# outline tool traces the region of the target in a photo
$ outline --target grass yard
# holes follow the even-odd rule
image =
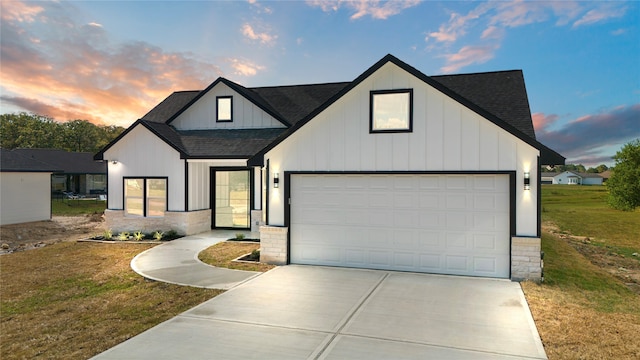
[[[215,266],[228,268],[232,269],[263,272],[273,268],[276,266],[262,263],[244,263],[234,262],[232,260],[249,253],[260,248],[260,243],[248,243],[229,241],[225,241],[212,246],[204,250],[199,254],[198,258],[205,263]]]
[[[106,201],[102,201],[93,199],[54,199],[51,201],[52,213],[53,216],[75,216],[77,215],[103,213],[106,207]]]
[[[640,359],[640,296],[629,288],[618,274],[606,265],[611,262],[614,268],[621,262],[631,270],[640,269],[640,258],[630,256],[634,252],[640,252],[640,211],[625,212],[609,209],[606,204],[606,187],[594,186],[543,186],[543,220],[545,229],[557,229],[557,231],[543,231],[542,246],[545,256],[545,282],[541,284],[526,282],[522,285],[549,359]]]
[[[63,242],[37,249],[0,256],[0,359],[48,358],[67,359],[81,359],[93,356],[147,329],[221,293],[221,291],[180,286],[146,281],[130,269],[129,263],[135,255],[152,246],[143,244],[108,244]]]

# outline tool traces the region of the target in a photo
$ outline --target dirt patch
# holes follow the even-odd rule
[[[38,248],[63,241],[74,241],[96,235],[104,231],[104,217],[100,214],[89,214],[91,215],[69,216],[54,216],[51,221],[42,221],[18,224],[5,225],[0,227],[0,254],[10,253]]]
[[[553,224],[543,224],[543,229],[566,241],[593,264],[603,269],[618,279],[634,292],[640,295],[640,256],[626,256],[615,251],[615,249],[598,243],[598,241],[585,236],[575,236],[561,231]]]

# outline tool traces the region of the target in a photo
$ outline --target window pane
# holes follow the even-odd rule
[[[373,94],[373,130],[405,130],[409,129],[410,123],[409,119],[410,99],[410,93],[390,93],[388,94]]]
[[[159,197],[166,198],[166,179],[147,179],[147,197]]]
[[[147,216],[163,216],[166,208],[166,179],[147,179]]]
[[[144,179],[126,179],[125,182],[125,197],[138,197],[142,198],[143,196]]]
[[[143,202],[142,198],[126,198],[126,202],[125,207],[126,211],[126,215],[144,216],[143,215]]]
[[[242,228],[248,228],[250,220],[250,171],[219,171],[215,171],[215,227]]]
[[[156,198],[151,198],[149,199],[148,200],[148,206],[147,210],[148,212],[148,216],[151,216],[160,217],[164,216],[166,206],[165,201],[164,199]]]
[[[232,119],[232,99],[230,98],[218,98],[217,101],[217,120],[220,121],[231,121]]]
[[[125,215],[144,216],[143,201],[143,195],[144,179],[125,179]]]

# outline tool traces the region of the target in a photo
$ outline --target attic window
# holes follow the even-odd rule
[[[232,122],[232,96],[220,96],[216,98],[216,122]]]
[[[412,107],[413,89],[399,89],[395,90],[370,91],[370,133],[412,132]]]

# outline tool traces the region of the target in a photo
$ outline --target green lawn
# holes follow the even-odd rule
[[[632,212],[628,212],[612,209],[606,204],[607,192],[606,186],[578,186],[556,185],[542,185],[542,220],[552,222],[559,227],[561,231],[580,236],[588,236],[599,245],[606,245],[617,248],[622,253],[629,255],[640,250],[640,208]]]
[[[101,201],[93,199],[54,199],[51,201],[52,213],[53,216],[72,216],[90,214],[99,213],[103,213],[106,207],[106,201]]]
[[[630,254],[640,251],[640,210],[625,212],[609,208],[606,203],[607,191],[606,186],[586,186],[544,185],[542,189],[542,219],[545,226],[553,225],[559,229],[558,234],[543,230],[542,249],[545,253],[544,264],[544,283],[538,284],[528,282],[522,283],[523,288],[549,359],[640,359],[640,343],[637,336],[640,332],[640,296],[631,290],[618,278],[613,275],[618,266],[617,262],[623,260],[634,269],[640,268],[640,259]],[[602,268],[576,250],[578,245],[584,248],[607,248],[606,258],[613,266]],[[565,235],[584,236],[591,240],[582,242]]]

